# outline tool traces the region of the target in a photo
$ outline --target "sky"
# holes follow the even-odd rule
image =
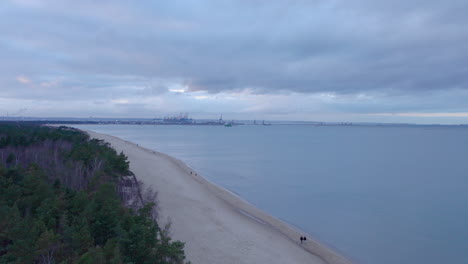
[[[288,0],[179,0],[163,1],[141,0],[135,1],[111,0],[0,0],[0,116],[75,117],[163,117],[186,111],[194,118],[218,118],[220,114],[229,119],[301,120],[312,121],[435,123],[449,124],[468,123],[468,14],[468,1],[464,0]]]

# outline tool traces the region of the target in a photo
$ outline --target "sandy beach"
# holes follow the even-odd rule
[[[130,142],[108,135],[87,131],[91,137],[104,140],[112,145],[118,152],[123,151],[130,161],[130,168],[141,181],[147,186],[151,186],[158,194],[159,222],[161,226],[171,221],[171,238],[185,242],[186,258],[194,264],[211,263],[276,263],[349,264],[350,262],[330,249],[307,236],[307,243],[301,245],[299,238],[304,234],[285,223],[261,211],[230,192],[211,183],[206,180],[181,161],[162,153],[147,149]]]

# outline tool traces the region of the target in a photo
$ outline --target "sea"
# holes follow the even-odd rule
[[[303,231],[358,264],[468,264],[468,128],[461,126],[378,126],[250,125],[227,127],[219,126],[161,125],[77,125],[76,127],[116,136],[154,150],[166,153],[185,162],[210,181],[235,193],[253,205]]]

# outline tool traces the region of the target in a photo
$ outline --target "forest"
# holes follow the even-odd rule
[[[168,264],[185,263],[184,242],[174,241],[169,237],[167,228],[159,226],[156,220],[156,200],[154,192],[144,191],[129,168],[129,163],[124,153],[117,153],[109,144],[99,140],[92,139],[84,132],[69,127],[48,127],[35,124],[15,123],[0,123],[0,263],[77,263],[81,264],[102,263],[143,263]]]

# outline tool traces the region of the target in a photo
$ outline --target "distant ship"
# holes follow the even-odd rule
[[[270,123],[265,123],[265,120],[263,120],[261,124],[257,123],[257,120],[254,120],[253,123],[253,125],[258,125],[269,126],[272,124]]]

